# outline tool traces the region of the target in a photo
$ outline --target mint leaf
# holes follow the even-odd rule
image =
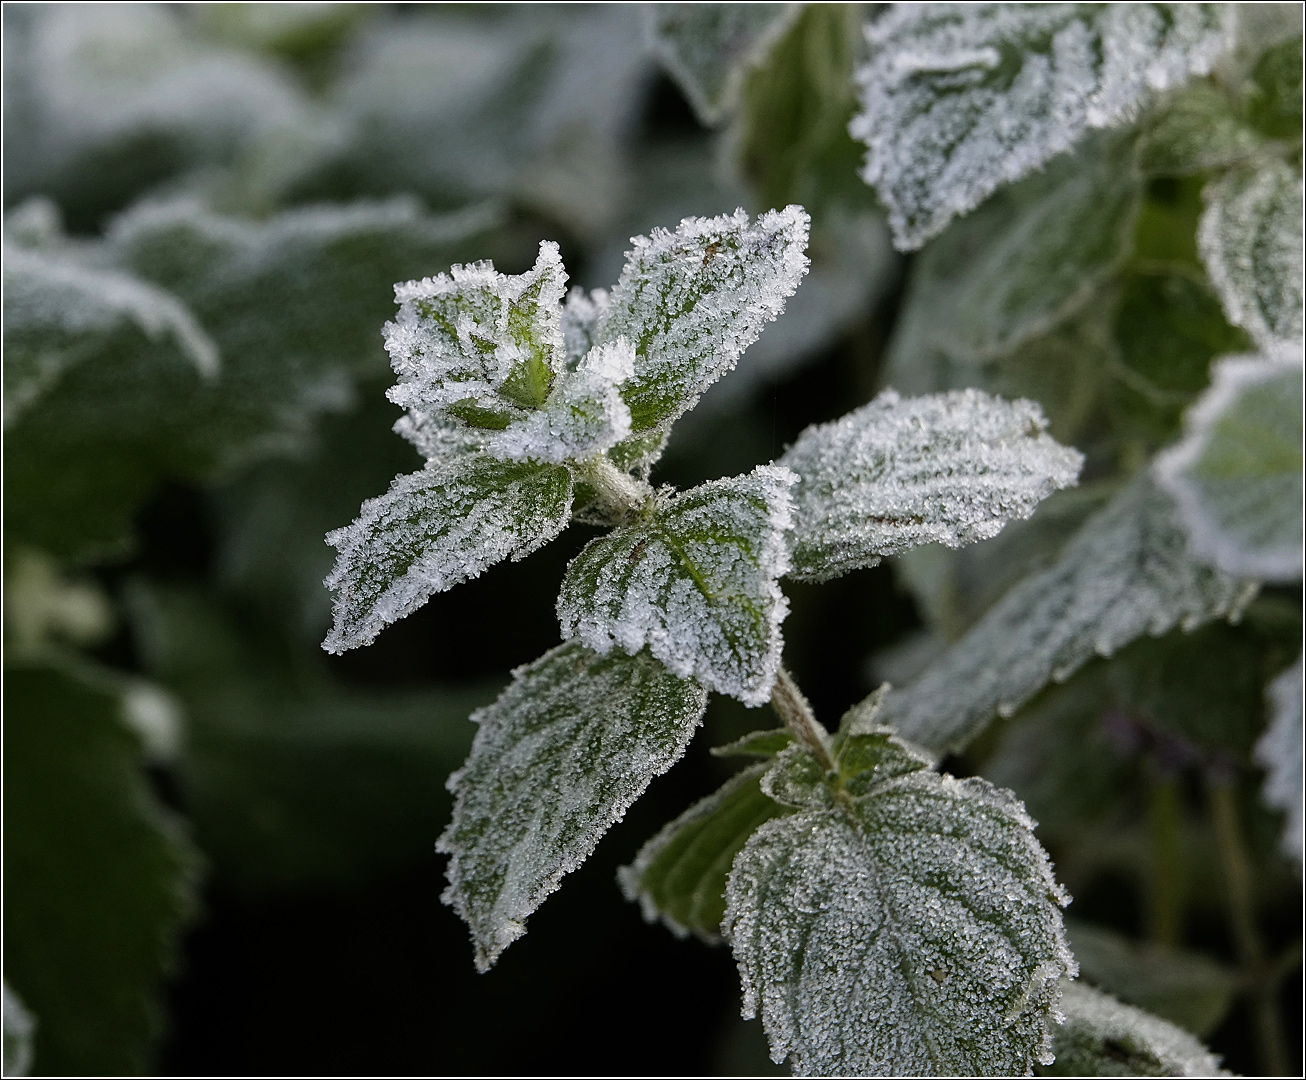
[[[1085,524],[1052,566],[1017,585],[959,641],[947,649],[910,688],[888,693],[878,720],[898,729],[906,739],[937,752],[962,748],[997,715],[1009,716],[1051,680],[1062,681],[1095,655],[1108,656],[1145,633],[1157,636],[1179,624],[1188,630],[1219,616],[1235,619],[1256,590],[1256,583],[1227,576],[1192,557],[1174,502],[1145,475],[1130,484]]]
[[[775,1062],[789,1056],[796,1075],[1021,1075],[1047,1054],[1049,1020],[1054,1017],[1061,976],[1076,969],[1065,943],[1058,905],[1068,902],[1032,832],[1033,824],[1013,796],[977,779],[960,781],[930,772],[924,759],[883,733],[849,738],[843,749],[858,759],[837,797],[811,754],[793,747],[767,773],[797,799],[807,790],[805,809],[762,825],[739,853],[729,879],[724,932],[734,951],[744,986],[744,1017],[761,1013]],[[801,781],[803,755],[815,768],[807,785]]]
[[[748,475],[710,482],[650,506],[642,519],[590,542],[570,564],[557,602],[563,637],[575,637],[604,655],[615,646],[632,654],[646,647],[677,676],[695,678],[708,688],[737,697],[750,706],[768,701],[781,657],[780,624],[789,608],[777,581],[789,566],[784,534],[793,522],[789,490],[795,475],[783,467],[760,466]]]
[[[1269,773],[1261,793],[1266,804],[1284,812],[1286,819],[1280,847],[1283,853],[1301,863],[1303,856],[1303,666],[1300,656],[1298,662],[1272,681],[1267,691],[1270,707],[1270,724],[1256,745],[1254,758]]]
[[[479,726],[468,762],[448,782],[456,797],[453,819],[436,848],[452,856],[447,871],[449,886],[443,897],[470,926],[479,970],[487,970],[507,946],[525,933],[525,920],[557,886],[564,875],[578,867],[652,780],[680,758],[705,709],[707,693],[693,681],[678,679],[648,654],[598,656],[577,642],[567,642],[513,673],[513,681],[493,704],[472,714]]]
[[[1198,244],[1210,278],[1222,299],[1229,321],[1244,328],[1263,349],[1278,341],[1300,344],[1303,333],[1303,187],[1300,171],[1281,161],[1269,161],[1258,168],[1237,170],[1204,191],[1207,205],[1199,225]]]
[[[1162,102],[1144,122],[1138,139],[1136,153],[1140,169],[1149,176],[1183,176],[1238,165],[1262,153],[1266,141],[1245,123],[1233,99],[1220,89],[1206,82],[1198,82],[1177,92]]]
[[[896,245],[903,250],[918,248],[954,218],[972,210],[1001,185],[1021,178],[1079,141],[1090,129],[1111,127],[1129,121],[1150,92],[1180,85],[1191,75],[1207,74],[1232,43],[1232,12],[1221,4],[1145,4],[1119,5],[930,4],[896,6],[866,27],[871,57],[857,74],[863,111],[854,119],[851,131],[869,147],[862,175],[887,205]]]
[[[373,641],[382,628],[421,607],[430,596],[472,578],[504,558],[520,559],[557,536],[568,523],[572,500],[572,475],[563,466],[502,462],[480,454],[433,461],[422,471],[397,478],[385,495],[366,501],[356,522],[327,535],[327,540],[340,554],[325,584],[337,593],[334,605],[335,624],[322,646],[336,654]]]
[[[716,792],[693,805],[642,846],[633,864],[620,869],[618,879],[627,900],[639,902],[646,922],[661,921],[680,938],[692,933],[709,944],[720,940],[721,921],[724,915],[726,882],[735,856],[762,823],[790,812],[761,791],[758,781],[767,766],[757,765],[739,772]]]

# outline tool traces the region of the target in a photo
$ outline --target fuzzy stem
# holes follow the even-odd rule
[[[653,492],[648,485],[636,479],[617,467],[605,455],[598,455],[585,463],[584,478],[595,489],[600,501],[616,522],[633,515],[646,504]]]
[[[771,699],[772,706],[796,739],[813,751],[825,769],[830,772],[836,767],[828,748],[828,733],[816,718],[810,704],[785,668],[779,668]]]

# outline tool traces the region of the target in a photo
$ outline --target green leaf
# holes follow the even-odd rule
[[[1034,1060],[1046,1060],[1048,1022],[1055,1008],[1061,976],[1076,969],[1064,941],[1058,905],[1067,901],[1018,801],[979,779],[960,781],[930,772],[924,759],[882,732],[848,738],[843,753],[857,758],[839,790],[828,788],[814,756],[792,747],[772,766],[762,790],[782,786],[797,799],[807,790],[806,809],[762,825],[737,857],[728,883],[724,931],[740,966],[746,1018],[761,1012],[776,1062],[788,1055],[797,1075],[1022,1075]]]
[[[453,819],[436,848],[452,856],[447,871],[449,886],[443,897],[470,926],[479,970],[488,970],[505,947],[525,933],[525,920],[557,886],[565,874],[577,868],[651,781],[680,758],[706,707],[706,692],[693,681],[676,678],[648,654],[599,656],[575,642],[567,642],[513,673],[513,681],[493,704],[476,712],[471,719],[480,725],[467,764],[449,779],[456,798]]]
[[[1072,156],[1060,157],[1039,173],[1003,191],[927,245],[914,264],[904,309],[890,349],[890,364],[919,362],[936,353],[967,364],[997,359],[1063,321],[1094,298],[1101,285],[1127,255],[1140,202],[1141,184],[1119,141],[1098,136]]]
[[[1303,332],[1303,188],[1300,169],[1273,159],[1257,168],[1236,170],[1205,190],[1206,208],[1199,226],[1198,239],[1201,255],[1231,323],[1244,328],[1263,349],[1278,341],[1300,345]]]
[[[1214,369],[1212,386],[1187,415],[1185,437],[1156,460],[1157,480],[1175,497],[1194,552],[1226,573],[1277,580],[1293,580],[1301,576],[1303,552],[1302,513],[1303,456],[1302,353],[1300,346],[1279,345],[1260,355],[1224,358]]]
[[[33,1058],[33,1037],[36,1023],[35,1019],[5,981],[3,985],[3,1072],[5,1076],[20,1077],[28,1075]]]
[[[328,534],[327,541],[339,550],[339,558],[325,585],[337,593],[334,605],[335,624],[322,646],[331,653],[371,643],[382,628],[421,607],[429,597],[473,577],[506,558],[519,560],[557,536],[568,523],[572,501],[572,476],[564,466],[503,462],[480,454],[433,461],[422,471],[397,478],[385,495],[366,501],[355,523]]]
[[[1152,943],[1135,942],[1103,927],[1068,918],[1064,921],[1070,944],[1080,968],[1081,977],[1130,1004],[1146,1010],[1201,1037],[1209,1035],[1225,1017],[1240,987],[1237,971],[1199,954]]]
[[[1219,1067],[1219,1061],[1196,1038],[1176,1026],[1131,1006],[1122,1004],[1103,992],[1079,983],[1067,982],[1062,989],[1061,1005],[1066,1020],[1053,1030],[1054,1065],[1040,1070],[1040,1075],[1084,1076],[1231,1076]]]
[[[637,237],[597,328],[596,341],[603,345],[624,336],[635,348],[634,378],[624,385],[622,394],[629,407],[635,436],[665,427],[693,406],[705,389],[733,368],[741,354],[782,310],[807,270],[808,215],[797,205],[762,214],[753,225],[742,210],[715,218],[685,218],[674,233],[658,228],[646,237]]]
[[[1143,123],[1136,150],[1139,167],[1148,176],[1182,176],[1238,165],[1256,156],[1263,150],[1265,140],[1245,124],[1233,100],[1224,92],[1210,83],[1200,82],[1181,90],[1165,99]]]
[[[1269,773],[1261,793],[1265,804],[1285,812],[1285,824],[1280,846],[1283,853],[1301,864],[1303,857],[1303,666],[1300,656],[1297,663],[1277,677],[1266,690],[1271,709],[1270,724],[1255,747],[1255,759]]]
[[[758,781],[766,766],[759,764],[737,774],[716,792],[693,805],[642,846],[633,863],[619,870],[618,878],[627,900],[640,903],[646,922],[661,921],[680,938],[692,933],[709,944],[719,941],[721,923],[726,907],[725,893],[728,874],[735,857],[760,824],[790,812],[761,791]]]
[[[1053,490],[1075,484],[1083,458],[1078,452],[1061,446],[1045,434],[1046,422],[1038,405],[1028,401],[1006,402],[972,390],[905,400],[889,389],[867,405],[834,422],[808,428],[779,461],[797,473],[791,576],[807,580],[824,581],[856,568],[875,565],[881,558],[924,543],[939,542],[955,547],[994,536],[1012,518],[1027,518]]]
[[[646,31],[652,50],[683,91],[703,124],[713,126],[736,108],[746,70],[762,61],[775,41],[787,30],[803,6],[796,3],[658,3],[646,7]]]
[[[632,654],[646,647],[674,673],[756,706],[768,701],[781,657],[780,624],[789,608],[777,580],[789,568],[785,534],[793,522],[789,490],[795,475],[783,467],[760,466],[748,475],[708,483],[650,505],[639,520],[590,542],[570,564],[557,602],[563,637],[574,637],[605,655],[615,646]]]
[[[753,732],[722,746],[714,747],[709,751],[715,756],[723,757],[734,756],[758,756],[770,758],[786,748],[793,741],[793,737],[785,727],[771,730]]]
[[[122,722],[119,694],[89,679],[51,666],[10,666],[5,673],[4,790],[5,976],[39,1020],[35,1039],[35,1068],[49,1075],[116,1075],[148,1072],[152,1042],[160,1032],[158,992],[172,965],[176,935],[192,910],[197,858],[172,819],[155,801],[141,772],[141,744]]]
[[[1298,35],[1267,49],[1257,62],[1251,74],[1254,86],[1247,103],[1247,111],[1250,121],[1271,137],[1300,140],[1302,134],[1303,112],[1303,39],[1300,32],[1301,22],[1297,20]]]
[[[1232,43],[1232,12],[1217,4],[1148,4],[1090,6],[1012,4],[896,7],[867,26],[871,57],[857,75],[863,108],[851,131],[869,147],[862,175],[886,204],[898,248],[913,250],[941,231],[952,217],[968,213],[1003,184],[1019,179],[1083,139],[1089,130],[1128,123],[1151,92],[1181,85],[1192,74],[1207,74]]]
[[[897,728],[904,737],[933,751],[960,750],[997,715],[1009,716],[1051,680],[1063,681],[1094,655],[1110,655],[1144,633],[1159,635],[1179,624],[1188,630],[1219,616],[1235,619],[1256,590],[1255,583],[1230,577],[1195,559],[1188,551],[1186,536],[1172,499],[1142,475],[1088,521],[1053,566],[1016,586],[909,688],[888,693],[879,721]]]

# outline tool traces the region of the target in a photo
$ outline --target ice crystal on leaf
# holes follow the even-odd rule
[[[1033,824],[1015,797],[977,778],[960,781],[931,772],[923,758],[882,731],[846,738],[839,753],[839,783],[832,788],[812,754],[795,747],[780,755],[761,786],[804,804],[797,813],[762,824],[737,857],[729,879],[724,932],[735,953],[743,984],[745,1018],[761,1013],[776,1062],[788,1056],[797,1075],[1024,1075],[1033,1061],[1049,1061],[1047,1025],[1054,1018],[1061,977],[1076,970],[1065,941],[1058,905],[1068,902],[1032,832]]]
[[[789,489],[796,477],[784,467],[760,466],[748,475],[711,482],[659,502],[640,520],[590,542],[570,564],[557,602],[563,637],[575,637],[604,655],[615,646],[632,654],[646,647],[678,676],[696,678],[707,687],[736,697],[750,705],[760,705],[769,698],[780,660],[780,626],[788,607],[777,580],[789,568],[785,536],[793,521]]]
[[[1279,344],[1258,355],[1226,357],[1214,367],[1211,387],[1187,414],[1185,438],[1158,457],[1155,467],[1158,480],[1176,498],[1195,553],[1230,574],[1284,581],[1301,577],[1303,552],[1302,514],[1303,356],[1301,345]]]
[[[451,855],[445,899],[470,926],[479,970],[486,971],[504,949],[525,932],[524,921],[558,885],[562,877],[579,866],[654,777],[666,771],[681,756],[704,711],[707,693],[693,681],[678,678],[646,653],[632,656],[617,652],[602,658],[573,640],[513,672],[513,681],[493,704],[472,714],[479,727],[469,760],[448,782],[457,799],[452,820],[437,848]]]
[[[1256,745],[1254,758],[1269,773],[1261,793],[1265,803],[1284,812],[1286,819],[1281,845],[1283,853],[1301,863],[1303,858],[1303,663],[1300,656],[1298,662],[1280,675],[1270,684],[1267,694],[1270,704],[1270,724]]]
[[[1089,985],[1067,981],[1062,987],[1061,1006],[1066,1020],[1053,1031],[1053,1049],[1056,1060],[1052,1067],[1043,1071],[1048,1075],[1081,1076],[1123,1075],[1128,1076],[1217,1077],[1233,1075],[1219,1067],[1219,1060],[1191,1034],[1176,1025],[1121,1002]]]
[[[1142,634],[1161,635],[1178,624],[1188,630],[1217,617],[1236,618],[1255,592],[1256,583],[1233,578],[1193,558],[1174,501],[1145,474],[1132,482],[1085,525],[1048,570],[1027,577],[986,614],[961,640],[947,649],[912,686],[887,694],[879,720],[896,727],[906,739],[936,752],[962,748],[997,715],[1010,715],[1051,680],[1062,681],[1095,655],[1109,656]]]
[[[951,218],[969,212],[1001,185],[1021,178],[1079,141],[1089,129],[1109,127],[1132,119],[1149,92],[1181,85],[1191,75],[1206,74],[1231,45],[1232,15],[1225,4],[899,4],[866,27],[871,58],[858,72],[862,109],[850,128],[869,148],[862,176],[884,200],[898,247],[913,250],[941,231]]]
[[[504,462],[485,455],[466,454],[432,462],[423,471],[396,478],[387,494],[364,502],[360,516],[353,524],[328,534],[327,541],[339,550],[339,558],[325,585],[336,592],[334,626],[322,647],[336,653],[371,643],[382,628],[421,607],[430,596],[476,576],[505,558],[520,559],[555,537],[568,523],[572,500],[572,478],[566,467],[549,464]]]
[[[1046,422],[1038,405],[1029,401],[1006,402],[973,389],[905,400],[889,389],[869,404],[832,423],[808,428],[779,461],[797,474],[791,576],[822,581],[923,543],[941,542],[953,547],[992,537],[1012,518],[1026,518],[1053,490],[1075,484],[1083,456],[1054,442],[1045,432]]]
[[[1203,192],[1207,205],[1199,226],[1198,239],[1201,255],[1231,323],[1245,328],[1263,349],[1276,342],[1300,343],[1303,333],[1303,186],[1300,171],[1281,161],[1272,161],[1255,170],[1245,169],[1233,172]]]

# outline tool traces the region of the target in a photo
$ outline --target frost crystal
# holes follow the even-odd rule
[[[1263,349],[1276,342],[1300,343],[1303,335],[1303,188],[1300,172],[1282,161],[1273,161],[1255,170],[1237,170],[1204,190],[1207,206],[1198,228],[1198,243],[1204,263],[1231,322],[1246,329]]]
[[[624,336],[635,348],[635,375],[622,391],[632,415],[632,430],[637,436],[665,427],[693,406],[705,389],[734,367],[741,354],[779,313],[807,270],[808,215],[796,205],[781,211],[767,211],[752,226],[743,210],[715,218],[686,218],[673,233],[657,228],[648,237],[633,237],[634,247],[598,325],[595,341],[608,344]]]
[[[706,692],[694,682],[676,678],[647,654],[598,656],[574,641],[513,672],[513,681],[494,703],[471,716],[480,725],[468,762],[448,780],[456,799],[452,821],[436,848],[452,856],[447,871],[449,886],[443,897],[470,926],[479,970],[486,971],[505,947],[525,933],[524,921],[569,872],[577,868],[653,779],[680,758],[706,707]]]
[[[768,701],[781,657],[780,624],[789,608],[777,580],[789,567],[784,533],[791,527],[793,506],[788,490],[797,477],[785,467],[759,466],[749,475],[707,483],[649,508],[647,517],[590,542],[570,564],[557,602],[563,637],[575,637],[604,655],[616,646],[631,654],[646,647],[676,675],[696,678],[709,688],[738,698],[751,706]]]
[[[561,322],[566,360],[568,368],[575,368],[596,342],[597,327],[609,304],[609,292],[605,289],[596,289],[587,294],[582,288],[574,287],[568,294],[562,311]]]
[[[773,43],[787,30],[803,6],[797,3],[659,3],[646,5],[646,32],[650,46],[688,98],[700,120],[709,127],[716,124],[737,105],[745,72],[763,59]]]
[[[1062,987],[1061,1005],[1066,1020],[1053,1031],[1054,1066],[1046,1071],[1049,1075],[1080,1076],[1124,1075],[1129,1076],[1219,1077],[1234,1075],[1219,1068],[1219,1059],[1185,1030],[1144,1011],[1121,1003],[1098,989],[1068,980]]]
[[[1298,662],[1279,676],[1270,684],[1267,695],[1271,706],[1271,723],[1255,747],[1255,759],[1269,773],[1261,793],[1266,804],[1284,811],[1286,820],[1280,848],[1286,855],[1302,863],[1304,838],[1303,819],[1303,664],[1300,656]]]
[[[789,1055],[796,1075],[858,1076],[953,1075],[1025,1075],[1033,1061],[1047,1061],[1047,1023],[1055,1014],[1061,976],[1076,970],[1064,937],[1058,905],[1068,902],[1032,832],[1033,824],[1015,797],[977,778],[960,781],[928,771],[922,761],[880,735],[850,745],[862,759],[847,785],[854,797],[833,807],[813,757],[815,779],[806,810],[762,825],[736,859],[729,880],[723,930],[735,953],[743,984],[745,1018],[760,1012],[777,1062]],[[790,750],[771,769],[785,770]]]
[[[334,654],[371,643],[382,628],[421,607],[430,596],[476,576],[506,558],[521,559],[559,534],[569,521],[572,498],[572,476],[563,466],[512,463],[471,454],[432,462],[423,471],[396,478],[387,494],[364,502],[359,518],[351,525],[328,534],[326,541],[339,550],[338,560],[325,585],[337,593],[334,604],[335,625],[322,645]]]
[[[1186,534],[1172,500],[1145,475],[1135,480],[1083,527],[1052,567],[1018,584],[909,688],[888,693],[879,720],[896,728],[909,740],[936,752],[961,749],[997,715],[1010,715],[1051,680],[1063,681],[1095,655],[1108,656],[1146,632],[1158,637],[1178,624],[1188,630],[1217,617],[1236,618],[1257,589],[1255,583],[1232,578],[1195,559],[1188,551]]]
[[[808,428],[780,460],[800,477],[794,491],[795,510],[791,575],[801,579],[823,581],[919,544],[939,542],[955,547],[994,536],[1012,518],[1027,518],[1053,490],[1075,484],[1083,456],[1062,446],[1045,434],[1046,422],[1038,404],[1028,401],[1007,402],[973,389],[904,400],[891,389],[838,421]]]
[[[1186,416],[1186,437],[1158,457],[1155,466],[1158,481],[1176,498],[1194,553],[1230,574],[1284,581],[1300,578],[1303,564],[1302,497],[1303,467],[1303,353],[1300,345],[1271,345],[1263,355],[1228,357],[1215,364],[1211,386]]]
[[[37,1022],[5,980],[0,991],[0,1016],[3,1028],[3,1075],[19,1077],[27,1076],[32,1063],[34,1034]]]
[[[1180,85],[1192,74],[1206,74],[1231,45],[1232,15],[1226,4],[899,4],[866,28],[871,58],[857,73],[863,110],[849,128],[869,148],[862,175],[886,204],[898,247],[913,250],[941,231],[951,218],[969,212],[1002,184],[1018,179],[1074,145],[1090,128],[1106,128],[1132,119],[1148,93]]]

